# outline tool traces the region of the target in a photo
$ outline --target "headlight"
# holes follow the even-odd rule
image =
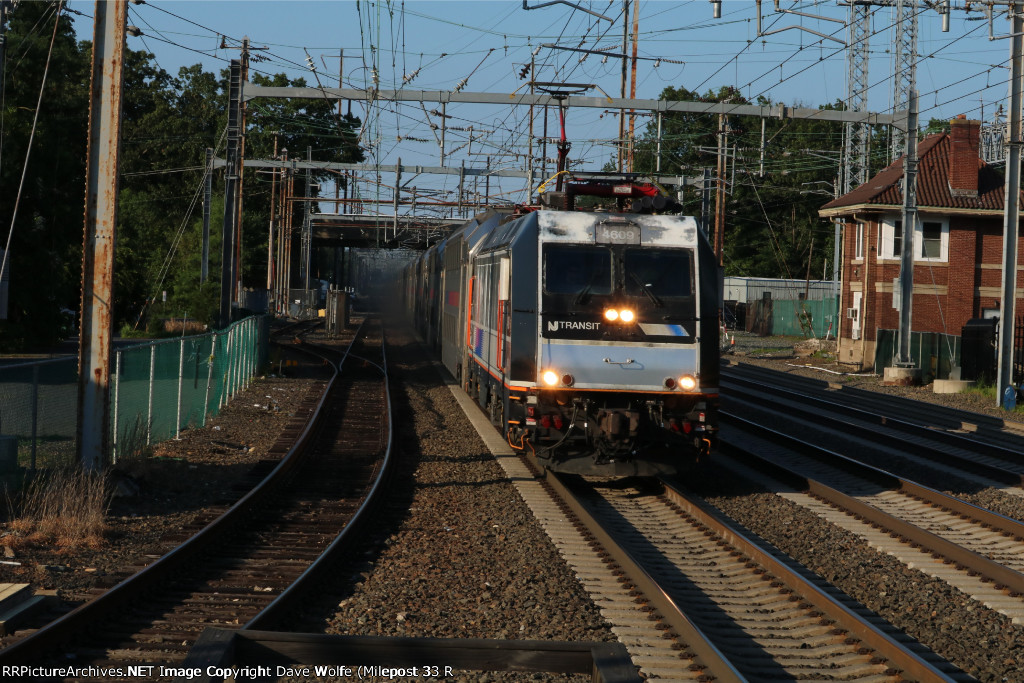
[[[679,379],[679,385],[682,390],[687,391],[693,391],[697,386],[697,381],[695,377],[691,375],[682,375]]]
[[[545,384],[552,386],[556,386],[559,381],[559,377],[558,373],[552,370],[547,370],[542,374],[542,378]]]
[[[607,321],[617,321],[625,323],[633,322],[635,318],[635,314],[632,310],[626,309],[615,309],[611,308],[604,311],[604,316]]]

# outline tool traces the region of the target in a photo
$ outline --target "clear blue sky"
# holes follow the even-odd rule
[[[143,37],[129,38],[131,48],[153,51],[160,66],[174,75],[180,66],[201,62],[208,71],[220,71],[233,56],[245,35],[267,60],[254,66],[263,71],[304,77],[310,84],[338,85],[339,53],[344,50],[344,85],[361,88],[371,85],[375,69],[382,89],[451,90],[464,81],[464,91],[510,92],[526,83],[517,76],[536,50],[537,80],[594,83],[611,96],[619,95],[621,60],[541,47],[545,43],[622,52],[622,1],[580,2],[577,9],[563,3],[525,11],[520,0],[356,2],[352,0],[288,1],[147,0],[146,4],[130,6],[128,23],[142,29]],[[846,41],[846,31],[841,24],[793,14],[775,14],[771,0],[763,1],[763,29],[783,31],[758,39],[756,4],[751,0],[724,0],[721,19],[714,19],[709,0],[642,0],[639,5],[639,32],[636,97],[656,98],[665,86],[681,86],[701,92],[735,84],[748,97],[766,96],[777,102],[813,106],[846,98],[845,45],[793,27],[802,27]],[[981,11],[954,10],[949,33],[942,33],[937,12],[920,10],[918,77],[922,120],[966,115],[987,120],[1006,99],[1008,40],[988,40],[989,27]],[[525,152],[527,109],[463,107],[449,106],[449,126],[474,127],[472,147],[469,131],[449,131],[447,150],[457,149],[450,164],[484,165],[480,155],[492,155],[492,164],[521,167],[523,162],[511,154]],[[438,146],[423,111],[415,105],[392,106],[370,113],[353,109],[369,126],[363,137],[372,158],[382,163],[437,163]],[[616,116],[596,110],[570,111],[567,131],[573,143],[571,158],[584,160],[584,169],[596,170],[615,153],[610,139],[617,134]],[[872,20],[869,109],[883,113],[892,109],[892,9],[875,8]],[[843,20],[848,12],[835,1],[783,2],[781,7]],[[94,2],[71,0],[69,8],[91,16]],[[90,19],[74,17],[82,37],[91,35]],[[1005,34],[1009,22],[998,16],[994,31]],[[315,74],[307,67],[307,55],[317,69]],[[612,23],[582,10],[608,16]],[[552,120],[548,135],[558,135]],[[221,49],[221,35],[231,48]]]

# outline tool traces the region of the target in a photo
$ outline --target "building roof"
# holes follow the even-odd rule
[[[949,213],[1003,213],[1005,201],[1002,175],[978,158],[978,197],[954,196],[949,184],[951,143],[948,132],[928,136],[918,144],[917,204],[920,209],[943,210]],[[901,157],[862,185],[821,207],[818,214],[823,217],[833,217],[847,215],[857,210],[902,208],[903,199],[902,185],[903,175],[903,158]]]

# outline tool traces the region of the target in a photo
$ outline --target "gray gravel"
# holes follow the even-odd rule
[[[896,558],[876,551],[851,533],[826,523],[811,512],[773,494],[751,493],[749,483],[727,482],[727,477],[712,478],[724,483],[714,495],[708,494],[709,501],[748,528],[850,596],[980,681],[1024,681],[1018,654],[1024,650],[1024,630],[1013,625],[1009,618],[989,609],[962,592],[939,580],[906,566]]]
[[[597,641],[616,640],[605,621],[464,416],[433,365],[425,360],[417,346],[406,339],[392,340],[391,359],[397,406],[395,418],[400,468],[391,486],[394,492],[361,557],[340,570],[339,588],[328,589],[323,600],[310,606],[302,630],[354,635]],[[511,675],[463,674],[453,680],[507,680]],[[517,680],[531,680],[531,675],[519,674]],[[561,676],[547,676],[546,680],[561,680]]]
[[[400,340],[392,355],[402,386],[396,423],[403,464],[393,486],[396,493],[362,554],[340,569],[338,585],[310,604],[302,630],[361,635],[574,640],[614,640],[613,634],[461,413],[433,366],[425,362],[416,346]],[[952,587],[867,546],[851,533],[835,527],[786,500],[713,472],[707,479],[717,486],[705,491],[712,503],[819,575],[981,681],[1024,681],[1016,657],[1024,646],[1024,630]],[[777,365],[780,361],[752,356],[777,355],[784,362],[798,361],[792,349],[796,339],[737,338],[737,345],[749,350],[743,361]],[[540,676],[461,672],[451,680],[480,682],[533,679]],[[876,377],[854,380],[890,393],[918,393],[922,389],[882,388]],[[1007,496],[981,492],[975,495],[1005,501]],[[820,378],[820,370],[789,369]],[[560,676],[544,676],[543,680],[562,680]]]
[[[1024,630],[961,591],[872,548],[855,535],[825,522],[813,513],[771,493],[756,492],[761,486],[712,472],[702,490],[714,504],[743,525],[980,681],[1024,681],[1018,654],[1024,649]],[[792,348],[800,339],[737,336],[734,360],[834,382],[837,377],[820,369],[849,370],[838,365],[797,356]],[[861,376],[851,372],[841,380],[850,386],[1006,418],[1017,416],[995,407],[990,399],[974,394],[935,394],[930,387],[885,387],[878,376]],[[1024,500],[995,489],[980,489],[967,485],[957,486],[955,479],[906,462],[899,467],[899,472],[1011,517],[1024,520]],[[884,464],[889,470],[898,463],[891,459]],[[857,453],[858,458],[871,458],[868,451]]]

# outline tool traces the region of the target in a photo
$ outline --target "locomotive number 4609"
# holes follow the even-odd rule
[[[617,244],[640,244],[640,229],[634,226],[628,227],[621,227],[599,226],[597,230],[596,239],[596,243]]]

